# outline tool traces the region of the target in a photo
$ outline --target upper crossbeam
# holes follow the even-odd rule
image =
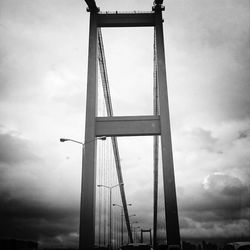
[[[98,14],[97,21],[97,25],[100,27],[135,27],[154,26],[155,24],[155,17],[154,12],[138,13],[120,13],[116,12],[118,13],[104,14]]]

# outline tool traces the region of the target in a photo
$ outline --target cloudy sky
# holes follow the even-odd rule
[[[83,140],[85,119],[89,13],[85,11],[86,6],[83,0],[0,0],[0,51],[1,55],[0,86],[0,236],[37,240],[44,246],[76,246],[78,241],[79,208],[81,165],[81,148],[76,144],[63,144],[59,142],[60,136]],[[182,237],[186,239],[233,239],[250,237],[250,150],[250,83],[249,62],[250,15],[249,0],[164,0],[166,10],[163,14],[170,110],[178,204]],[[103,29],[103,35],[112,97],[115,115],[152,114],[153,48],[153,28],[133,29]],[[118,140],[120,151],[127,200],[133,204],[129,213],[136,213],[139,221],[143,227],[152,227],[151,213],[152,209],[152,138],[122,138]],[[152,0],[98,0],[97,5],[104,11],[114,10],[123,11],[151,11]]]

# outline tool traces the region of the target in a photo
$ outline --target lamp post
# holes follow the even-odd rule
[[[123,215],[124,217],[123,212],[123,208],[124,210],[123,206],[117,204],[113,204],[113,206],[116,206],[121,208],[121,245],[123,245]],[[132,204],[127,204],[127,206],[132,206]]]
[[[60,142],[64,142],[68,141],[83,145],[82,146],[82,174],[83,172],[83,168],[85,153],[85,145],[89,143],[93,142],[96,140],[106,140],[106,136],[101,136],[103,137],[95,137],[94,139],[83,142],[67,138],[60,138]],[[83,218],[85,217],[83,216],[82,201],[84,192],[89,193],[84,190],[83,185],[81,187],[81,198],[80,215],[80,221],[79,238],[79,249],[82,249],[82,245],[84,244],[84,236],[86,231],[82,230],[83,226],[84,223],[81,223]],[[92,239],[94,242],[94,233],[93,233]]]
[[[118,186],[123,185],[124,185],[124,183],[120,183],[113,186],[99,185],[96,186],[99,187],[103,187],[109,189],[109,211],[110,209],[109,214],[109,225],[110,223],[109,232],[109,248],[112,249],[111,242],[112,244],[112,189]]]

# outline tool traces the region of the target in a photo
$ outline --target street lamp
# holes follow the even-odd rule
[[[109,232],[109,248],[112,249],[111,243],[112,239],[112,189],[118,186],[124,185],[124,183],[121,183],[117,184],[113,186],[100,185],[100,184],[96,186],[99,187],[103,187],[109,189],[109,211],[110,209],[109,218],[110,216],[109,220],[110,218],[109,225],[110,223]]]
[[[121,245],[123,245],[123,215],[124,217],[123,212],[123,208],[124,210],[123,206],[117,204],[113,204],[113,206],[116,206],[121,208]],[[132,204],[127,204],[127,206],[132,206]]]
[[[82,142],[76,140],[65,138],[60,138],[60,142],[70,141],[75,143],[83,145],[82,146],[82,170],[83,172],[83,168],[85,153],[85,145],[89,143],[93,142],[96,140],[106,140],[106,136],[101,136],[103,137],[96,137],[93,139],[88,141]],[[81,189],[81,197],[80,220],[79,238],[79,247],[80,249],[82,244],[83,246],[84,242],[84,237],[86,230],[83,231],[82,229],[83,227],[81,226],[85,223],[82,223],[82,219],[84,218],[82,214],[83,209],[82,208],[82,203],[83,195],[85,190],[84,189],[82,184]],[[94,233],[92,230],[92,236],[91,234],[92,240],[94,237]],[[90,223],[90,220],[88,220],[88,223]],[[88,193],[87,191],[86,193]]]
[[[103,137],[97,137],[89,141],[83,142],[85,143],[76,140],[65,138],[60,138],[60,142],[70,141],[75,143],[82,144],[80,145],[85,146],[85,144],[89,143],[96,140],[106,140],[106,136],[101,136]]]

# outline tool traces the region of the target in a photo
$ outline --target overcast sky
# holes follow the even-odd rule
[[[0,82],[0,236],[37,240],[44,246],[52,244],[59,246],[74,246],[78,244],[79,209],[81,165],[81,148],[76,144],[63,144],[59,142],[59,137],[67,137],[83,141],[85,118],[89,14],[86,10],[86,4],[81,0],[0,0],[0,51],[1,55]],[[223,239],[250,238],[250,200],[250,79],[249,62],[250,15],[249,0],[169,0],[164,2],[166,10],[163,14],[168,85],[177,194],[181,231],[182,238],[210,239],[214,238]],[[111,91],[115,115],[136,115],[152,114],[153,62],[153,28],[148,28],[103,29],[103,34]],[[152,227],[152,221],[149,215],[152,210],[152,138],[123,138],[118,140],[119,145],[127,200],[133,204],[129,212],[137,214],[142,226]],[[123,11],[151,11],[152,0],[98,0],[97,5],[104,11],[114,10]]]

